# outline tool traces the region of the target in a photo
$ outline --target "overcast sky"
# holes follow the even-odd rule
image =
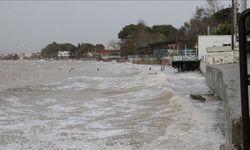
[[[39,51],[48,44],[54,41],[60,43],[65,42],[69,42],[76,45],[81,42],[100,43],[107,44],[110,40],[117,39],[117,35],[124,26],[130,24],[135,24],[142,19],[143,19],[149,27],[156,24],[171,24],[177,28],[181,26],[193,16],[196,6],[205,6],[205,0],[167,0],[163,1],[84,1],[9,1],[0,1],[0,53],[18,51],[18,52]],[[224,5],[228,5],[229,1],[224,1]]]

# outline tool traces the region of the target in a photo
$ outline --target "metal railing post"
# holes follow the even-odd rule
[[[250,150],[250,139],[249,120],[249,101],[248,88],[249,84],[247,60],[247,32],[246,21],[248,16],[250,16],[250,9],[248,9],[241,13],[239,20],[239,38],[240,58],[240,79],[241,99],[241,104],[242,114],[243,134],[243,142],[244,150]]]

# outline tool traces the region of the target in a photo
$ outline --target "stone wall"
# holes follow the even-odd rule
[[[226,143],[241,144],[242,144],[242,125],[240,117],[241,115],[240,89],[239,65],[240,64],[226,64],[222,65],[211,65],[213,66],[208,65],[206,69],[206,77],[208,85],[213,91],[215,93],[224,101],[224,111],[225,133]]]
[[[208,65],[212,65],[225,64],[238,63],[239,61],[239,52],[238,50],[234,50],[234,51],[226,49],[228,47],[213,47],[211,48],[207,48],[207,52],[206,55],[204,55],[201,61],[200,68],[201,72],[206,76],[206,68]]]
[[[209,63],[207,64],[220,64],[233,63],[234,61],[234,56],[232,51],[230,52],[219,52],[207,53],[205,56],[205,61]]]

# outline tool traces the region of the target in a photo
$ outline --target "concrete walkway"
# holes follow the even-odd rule
[[[226,143],[241,144],[242,142],[242,131],[241,118],[240,120],[241,114],[240,89],[240,82],[239,65],[238,63],[236,64],[229,64],[217,65],[207,66],[206,76],[207,82],[209,86],[224,102],[225,133]]]

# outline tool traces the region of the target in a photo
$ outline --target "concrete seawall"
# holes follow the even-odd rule
[[[224,101],[224,111],[225,133],[226,143],[241,144],[242,144],[242,126],[240,116],[241,118],[241,112],[240,91],[240,82],[239,65],[238,63],[236,64],[231,64],[215,65],[207,66],[206,71],[206,77],[208,85],[213,91],[215,93]]]

